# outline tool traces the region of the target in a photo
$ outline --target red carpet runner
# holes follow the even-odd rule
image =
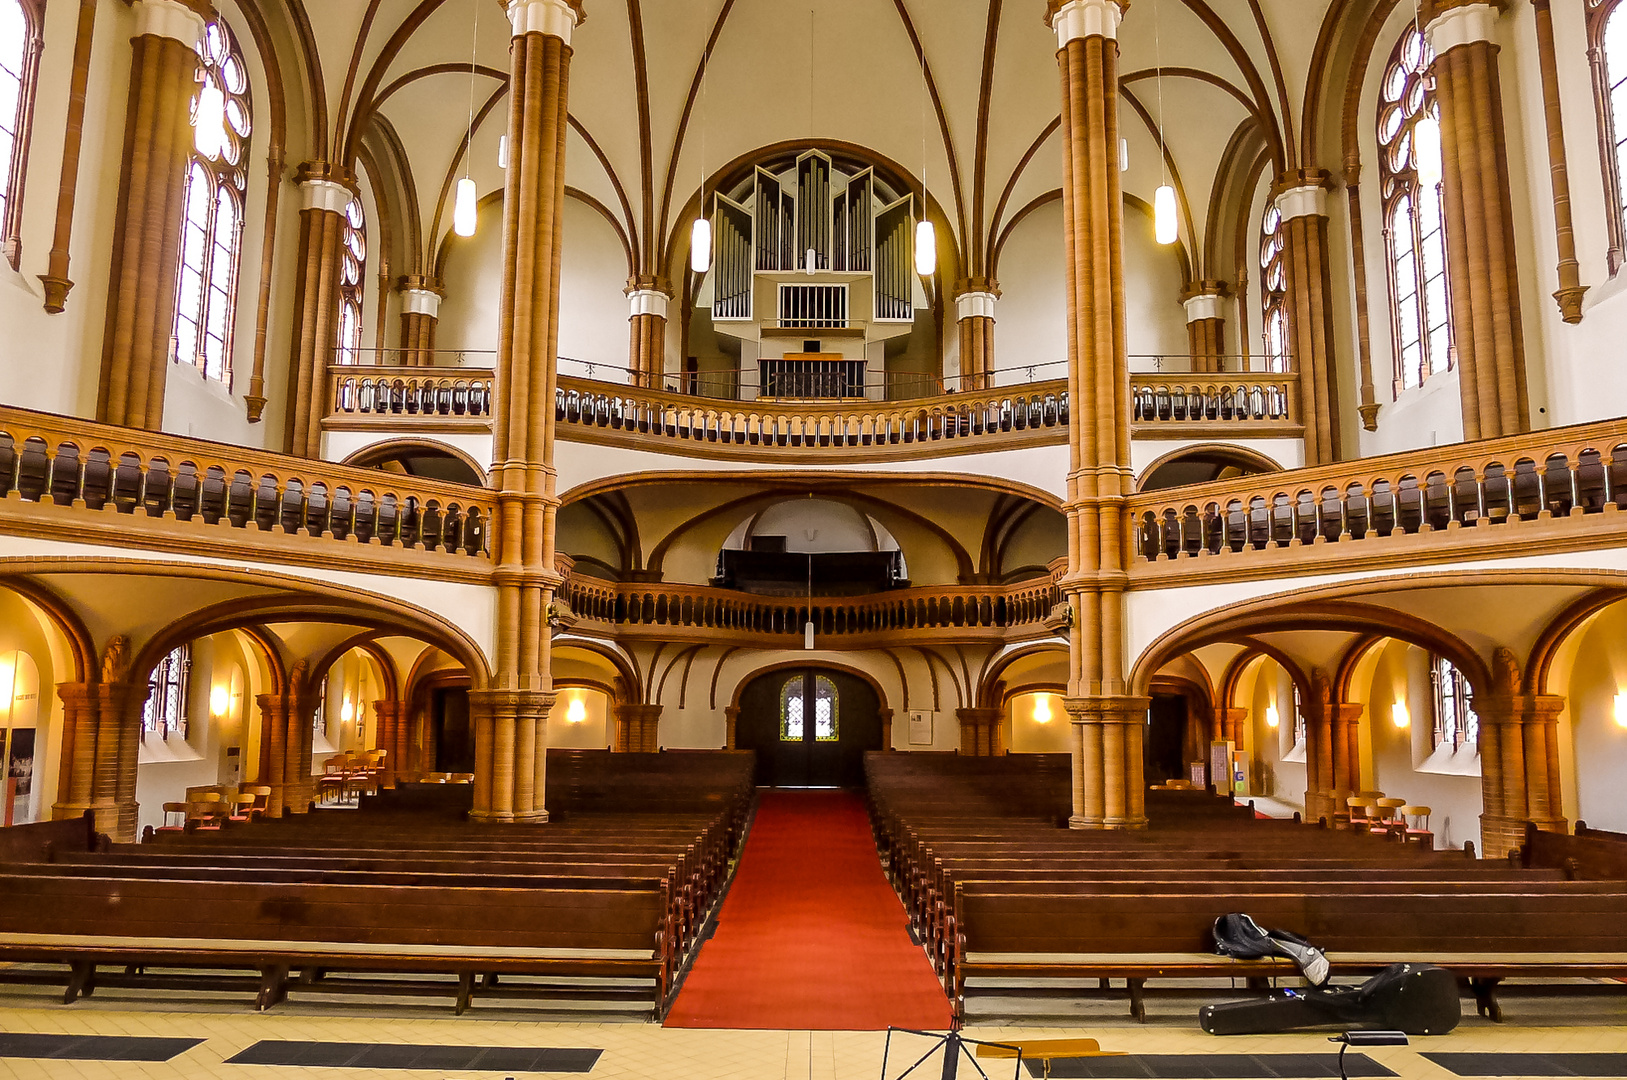
[[[850,792],[763,792],[739,868],[720,913],[715,936],[703,946],[665,1023],[669,1027],[817,1030],[875,1030],[893,1026],[945,1030],[951,1020],[947,999],[923,951],[910,941],[901,904],[883,876],[862,801]]]

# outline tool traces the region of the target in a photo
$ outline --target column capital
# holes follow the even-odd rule
[[[188,48],[195,49],[202,37],[203,30],[208,20],[215,14],[207,2],[184,2],[180,0],[135,0],[136,27],[134,37],[152,36],[179,41]]]
[[[1116,41],[1119,24],[1129,6],[1129,0],[1048,0],[1046,22],[1057,34],[1059,49],[1065,48],[1070,41],[1096,36]]]
[[[958,293],[955,298],[956,315],[957,321],[975,317],[993,318],[995,314],[995,306],[1000,294],[996,291],[980,290],[971,290]]]
[[[1222,290],[1197,292],[1183,298],[1186,322],[1191,323],[1209,319],[1224,318],[1223,301],[1230,295],[1229,290],[1224,288],[1224,283],[1219,283],[1223,286]]]
[[[629,288],[626,293],[630,303],[630,317],[645,315],[654,315],[663,319],[667,318],[671,296],[661,290],[652,288]]]
[[[1151,697],[1124,695],[1104,695],[1081,697],[1064,697],[1063,706],[1071,724],[1145,724]]]
[[[444,294],[441,290],[419,285],[402,285],[399,290],[402,300],[402,313],[419,314],[438,319],[439,307]]]
[[[1330,174],[1322,170],[1309,170],[1284,174],[1279,178],[1275,187],[1274,202],[1284,221],[1310,216],[1325,218],[1329,216],[1328,194],[1332,184]]]
[[[512,28],[512,36],[519,37],[531,33],[537,33],[559,37],[566,46],[570,45],[573,29],[586,19],[582,0],[509,0],[507,9]]]
[[[300,210],[320,210],[325,212],[342,213],[357,192],[336,167],[325,162],[305,162],[298,167],[296,181],[301,197]]]
[[[1431,49],[1437,57],[1457,46],[1493,40],[1495,24],[1502,12],[1503,3],[1480,0],[1465,3],[1460,0],[1426,0],[1421,13],[1424,20],[1424,35]]]

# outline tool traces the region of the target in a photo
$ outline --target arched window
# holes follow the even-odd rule
[[[327,721],[326,706],[328,687],[328,676],[325,675],[321,683],[316,700],[316,706],[313,713],[313,732],[326,737],[327,731]]]
[[[1620,269],[1627,244],[1627,16],[1621,15],[1621,0],[1588,0],[1587,25],[1590,65],[1593,76],[1605,188],[1608,204],[1608,266],[1612,276]]]
[[[1467,678],[1445,657],[1434,656],[1432,660],[1431,675],[1434,697],[1433,743],[1436,749],[1446,747],[1455,750],[1469,744],[1478,744],[1479,722],[1471,702],[1472,694]]]
[[[1263,310],[1262,333],[1265,370],[1283,373],[1288,370],[1288,335],[1285,299],[1286,285],[1283,258],[1284,245],[1281,213],[1274,203],[1267,206],[1262,223],[1260,258]]]
[[[1434,57],[1421,32],[1411,27],[1403,35],[1392,54],[1381,81],[1376,133],[1379,149],[1385,244],[1391,270],[1389,284],[1396,392],[1421,385],[1430,375],[1448,370],[1452,362],[1444,219],[1440,182],[1424,183],[1420,178],[1420,152],[1436,152],[1420,146],[1415,136],[1418,123],[1427,116],[1439,121],[1439,110],[1428,69]],[[1427,162],[1439,176],[1440,161]]]
[[[362,330],[363,296],[362,279],[366,258],[366,226],[362,204],[359,198],[352,198],[345,210],[342,243],[341,302],[339,318],[338,362],[342,364],[355,364],[359,362]]]
[[[246,158],[252,121],[247,75],[242,56],[223,21],[208,23],[199,46],[199,76],[202,83],[220,88],[225,98],[226,131],[221,154],[213,159],[193,151],[183,199],[184,212],[180,270],[174,326],[174,360],[196,364],[204,377],[230,384],[232,338],[247,179]]]
[[[808,719],[812,720],[813,737],[815,741],[835,741],[839,740],[838,719],[838,693],[834,682],[826,676],[800,673],[787,680],[780,695],[781,716],[780,741],[803,741],[806,737]]]
[[[39,59],[42,50],[43,0],[0,0],[0,250],[14,270],[19,266],[22,197]]]
[[[189,645],[183,644],[170,652],[155,667],[151,677],[149,693],[143,707],[142,731],[144,737],[155,736],[161,739],[177,735],[185,740],[188,730],[188,689],[191,660]]]

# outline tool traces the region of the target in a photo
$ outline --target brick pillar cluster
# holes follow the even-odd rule
[[[426,278],[414,275],[402,278],[399,291],[401,298],[400,352],[402,366],[434,366],[439,307],[445,292]]]
[[[665,338],[671,286],[661,279],[650,277],[637,277],[630,280],[626,290],[630,305],[629,326],[629,368],[634,374],[638,385],[653,388],[661,388],[665,367]]]
[[[986,278],[964,280],[955,298],[959,347],[960,389],[964,391],[979,391],[989,389],[993,384],[994,357],[995,307],[1000,294],[996,281]]]
[[[1306,466],[1338,461],[1341,456],[1339,369],[1334,352],[1335,337],[1330,264],[1328,191],[1331,184],[1329,174],[1321,169],[1286,173],[1277,180],[1274,198],[1282,218],[1287,314],[1292,365],[1299,375],[1301,415],[1305,426],[1304,447]]]
[[[338,168],[323,162],[308,162],[300,166],[297,179],[301,202],[294,330],[286,391],[287,411],[284,452],[313,459],[321,456],[322,423],[329,406],[329,369],[337,344],[344,221],[344,211],[356,193],[355,181]]]
[[[975,707],[957,709],[956,714],[960,730],[959,753],[964,756],[1000,756],[1004,754],[1003,724],[1004,712],[1001,708]]]
[[[1527,821],[1544,831],[1564,833],[1568,828],[1562,805],[1557,718],[1566,705],[1563,696],[1524,693],[1516,661],[1509,650],[1500,648],[1494,655],[1494,685],[1490,693],[1473,695],[1472,704],[1480,724],[1479,738],[1483,802],[1481,821],[1483,856],[1498,859],[1522,844]]]
[[[615,732],[613,748],[616,752],[653,753],[659,749],[659,721],[663,706],[656,704],[625,704],[617,703],[613,709]]]
[[[56,687],[64,709],[64,742],[58,800],[52,807],[52,818],[58,820],[80,817],[87,809],[93,812],[96,830],[119,842],[133,842],[136,838],[138,815],[135,787],[141,728],[141,711],[150,687],[125,681],[119,681],[64,683]]]
[[[1217,280],[1195,281],[1182,298],[1186,314],[1191,370],[1197,373],[1216,373],[1224,370],[1225,344],[1224,303],[1230,292],[1228,283]]]

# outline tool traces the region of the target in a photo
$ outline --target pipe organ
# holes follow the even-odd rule
[[[725,391],[736,397],[886,396],[889,358],[914,327],[919,285],[914,270],[916,199],[863,162],[835,161],[823,151],[811,150],[758,165],[736,182],[711,194],[712,264],[698,290],[710,289],[710,331],[739,343],[719,346],[722,353],[741,357],[739,369],[732,374]]]

